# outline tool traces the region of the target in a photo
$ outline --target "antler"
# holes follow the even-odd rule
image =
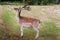
[[[24,5],[23,8],[24,8],[29,5]]]
[[[30,6],[28,5],[26,5],[21,8],[24,8],[26,10],[31,10]]]

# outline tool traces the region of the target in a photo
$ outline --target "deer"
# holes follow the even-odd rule
[[[27,5],[23,7],[13,8],[15,11],[16,15],[16,19],[20,27],[21,31],[21,37],[23,37],[23,32],[24,28],[32,28],[36,31],[36,35],[35,38],[36,40],[39,36],[39,24],[42,22],[38,19],[27,17],[21,16],[21,11],[24,10],[28,10],[29,11],[31,9],[30,6]]]

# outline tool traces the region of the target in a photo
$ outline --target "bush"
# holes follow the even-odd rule
[[[23,3],[31,5],[42,5],[40,4],[44,5],[51,4],[55,4],[60,2],[59,0],[1,0],[4,1],[10,1],[13,2],[11,1],[16,2],[20,1],[18,2]]]

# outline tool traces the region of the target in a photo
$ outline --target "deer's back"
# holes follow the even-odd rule
[[[18,21],[23,22],[31,23],[36,22],[40,22],[40,20],[32,18],[24,17],[20,17],[20,20]]]

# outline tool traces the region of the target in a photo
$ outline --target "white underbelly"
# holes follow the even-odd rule
[[[31,27],[33,25],[30,23],[23,23],[23,26],[26,27]]]

